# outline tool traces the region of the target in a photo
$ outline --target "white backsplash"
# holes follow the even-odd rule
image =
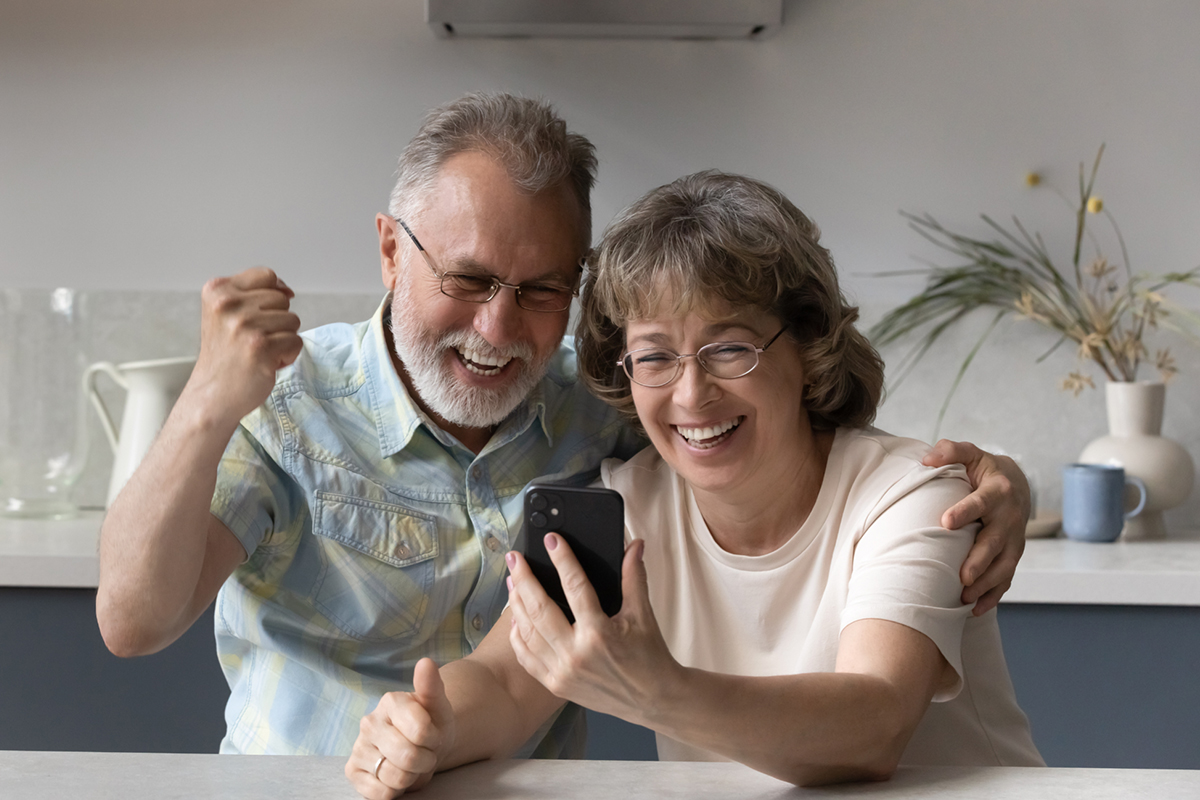
[[[972,441],[987,449],[1005,452],[1020,460],[1035,485],[1040,507],[1056,511],[1061,500],[1060,465],[1073,461],[1089,441],[1106,433],[1103,381],[1094,375],[1098,388],[1074,397],[1058,388],[1059,379],[1076,366],[1071,348],[1066,344],[1039,365],[1035,359],[1054,344],[1054,337],[1032,323],[1014,321],[1002,323],[978,354],[950,406],[940,429],[943,437]],[[199,345],[199,293],[99,291],[88,293],[89,322],[85,346],[87,360],[120,362],[197,354]],[[982,331],[988,315],[979,314],[932,349],[900,386],[891,389],[880,411],[876,425],[891,432],[931,441],[937,414],[961,361]],[[1196,460],[1200,455],[1200,351],[1180,340],[1166,340],[1175,356],[1181,372],[1168,388],[1164,433],[1180,442]],[[381,294],[300,294],[292,304],[307,328],[335,321],[354,322],[367,318],[377,307]],[[91,411],[89,460],[75,491],[76,502],[85,507],[103,507],[112,460],[111,451]],[[1172,528],[1200,527],[1200,492],[1194,491],[1184,505],[1168,513],[1167,519]],[[101,391],[115,418],[120,419],[124,394],[101,377]],[[894,365],[908,349],[903,344],[884,350],[885,359]],[[864,326],[881,316],[883,307],[863,308]],[[1141,378],[1153,379],[1152,370],[1144,369]]]
[[[105,360],[116,363],[197,354],[199,349],[200,305],[199,292],[156,292],[88,291],[88,331],[84,346],[88,362]],[[378,294],[302,294],[296,297],[292,306],[306,328],[337,321],[356,322],[369,317],[382,299],[382,291]],[[88,407],[89,449],[87,464],[75,488],[74,499],[82,507],[103,508],[114,457],[93,410]],[[120,423],[125,393],[101,375],[97,380],[97,386],[115,421]]]

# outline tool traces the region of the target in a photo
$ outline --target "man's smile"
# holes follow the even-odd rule
[[[465,368],[475,374],[487,377],[499,375],[505,366],[512,360],[512,356],[502,356],[483,353],[474,349],[462,348],[454,348]]]

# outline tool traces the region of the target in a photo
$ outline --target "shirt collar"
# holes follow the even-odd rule
[[[364,373],[375,416],[381,455],[385,459],[401,451],[411,439],[423,416],[407,393],[393,363],[384,330],[390,313],[392,295],[390,291],[383,299],[371,319],[362,344]]]
[[[536,418],[540,429],[545,436],[550,447],[554,445],[552,429],[547,420],[546,410],[545,389],[546,378],[542,379],[535,386],[528,396],[499,426],[482,452],[484,453],[502,446],[522,435],[527,431]]]
[[[389,321],[392,297],[389,291],[372,317],[362,346],[365,377],[374,407],[381,457],[388,458],[404,450],[421,424],[425,426],[436,439],[449,446],[454,443],[451,437],[434,423],[416,404],[407,391],[393,363],[384,330]],[[552,426],[547,419],[546,391],[544,379],[536,384],[530,394],[498,428],[484,451],[500,447],[525,432],[536,418],[550,446],[554,444]]]

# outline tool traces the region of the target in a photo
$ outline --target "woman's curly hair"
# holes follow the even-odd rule
[[[829,252],[818,243],[819,229],[778,190],[751,178],[707,170],[679,179],[646,194],[612,221],[590,262],[576,335],[580,371],[590,390],[637,422],[628,379],[618,364],[625,347],[624,327],[629,321],[667,314],[682,315],[692,311],[719,315],[726,306],[759,308],[779,316],[801,351],[807,385],[795,388],[814,428],[861,427],[872,423],[883,393],[883,361],[855,324],[859,311],[845,302]]]

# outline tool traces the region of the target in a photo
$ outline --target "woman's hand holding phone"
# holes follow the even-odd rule
[[[671,655],[662,636],[649,601],[646,573],[642,558],[644,543],[637,539],[626,548],[621,571],[623,603],[618,614],[609,618],[568,543],[555,532],[545,535],[545,548],[558,574],[575,621],[573,626],[534,576],[526,559],[517,552],[508,552],[510,607],[514,615],[509,640],[522,667],[556,696],[594,710],[645,725],[648,715],[670,688],[678,683],[673,676],[681,668]]]

